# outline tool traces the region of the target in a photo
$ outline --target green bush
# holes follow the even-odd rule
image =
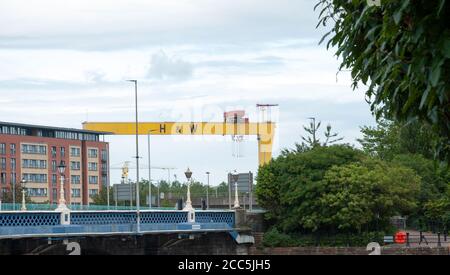
[[[273,228],[264,234],[263,242],[263,246],[268,247],[303,247],[320,246],[343,247],[349,246],[354,247],[363,247],[372,242],[377,242],[381,244],[383,242],[384,232],[366,232],[359,234],[338,234],[334,235],[316,234],[312,234],[292,235],[283,233],[274,228]]]
[[[276,228],[272,228],[272,229],[265,233],[264,235],[263,242],[263,246],[270,247],[286,247],[299,246],[298,240],[297,240],[293,238],[289,235],[284,233],[279,232]]]

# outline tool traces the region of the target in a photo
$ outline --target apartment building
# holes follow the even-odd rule
[[[92,196],[99,193],[102,187],[109,184],[109,143],[99,140],[109,133],[66,128],[32,125],[4,122],[0,122],[0,193],[12,192],[13,186],[19,184],[23,178],[26,182],[25,186],[29,196],[33,202],[40,203],[46,202],[53,203],[58,203],[60,192],[60,176],[57,167],[63,160],[66,166],[64,186],[65,197],[67,204],[88,204],[92,202]]]

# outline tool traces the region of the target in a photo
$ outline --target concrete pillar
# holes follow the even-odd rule
[[[235,212],[235,227],[238,228],[242,227],[246,225],[246,211],[243,209],[236,209]]]
[[[191,223],[195,223],[195,210],[193,209],[190,211],[188,211],[188,222]]]
[[[60,217],[61,225],[70,225],[70,210],[68,208],[60,210]]]

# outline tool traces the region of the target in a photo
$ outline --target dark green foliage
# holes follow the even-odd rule
[[[390,161],[397,164],[413,169],[421,178],[420,189],[418,200],[418,206],[415,212],[408,217],[408,224],[413,227],[425,229],[423,224],[435,223],[444,224],[449,222],[450,204],[447,202],[450,201],[450,173],[449,166],[434,160],[434,153],[433,149],[440,139],[432,132],[430,127],[422,123],[416,122],[405,124],[381,120],[376,127],[362,127],[363,138],[359,140],[362,145],[365,152],[371,156]]]
[[[309,221],[305,225],[315,230],[326,228],[336,228],[341,231],[358,232],[374,230],[386,230],[389,226],[389,219],[395,215],[408,216],[417,209],[417,196],[419,192],[420,177],[412,170],[403,166],[376,160],[365,160],[358,163],[353,163],[341,166],[335,166],[328,170],[322,182],[320,197],[313,202],[321,212],[305,215],[303,219]]]
[[[164,199],[160,199],[160,205],[163,207],[174,207],[174,201],[180,198],[185,199],[187,192],[187,187],[186,183],[181,183],[178,181],[172,181],[170,184],[166,181],[162,180],[156,184],[152,184],[152,196],[157,198],[158,186],[160,194],[164,193],[166,196],[169,192],[172,196],[172,200],[167,199],[167,195]],[[207,185],[197,181],[193,181],[191,187],[191,197],[194,198],[198,197],[202,198],[206,198]],[[139,185],[140,187],[140,202],[141,206],[148,206],[147,198],[149,189],[148,180],[142,180]],[[217,187],[217,196],[228,196],[228,185],[223,182],[219,186],[215,187],[210,186],[208,190],[210,196],[215,196]],[[95,205],[107,205],[107,195],[106,188],[102,188],[98,195],[92,196]],[[114,196],[113,189],[111,186],[110,191],[110,204],[114,205]],[[130,201],[122,201],[117,204],[120,206],[130,206]],[[135,204],[134,197],[133,199],[133,206]]]
[[[387,231],[390,227],[389,218],[395,215],[409,215],[416,210],[419,191],[420,179],[413,170],[395,163],[376,160],[367,159],[362,152],[347,145],[334,145],[327,147],[316,147],[304,152],[292,152],[281,156],[264,166],[260,168],[257,179],[258,183],[256,193],[259,204],[267,211],[266,217],[282,232],[289,233],[339,234],[344,233],[349,234],[376,231]]]
[[[394,122],[382,119],[378,123],[376,127],[369,127],[365,126],[360,129],[364,137],[358,140],[363,147],[363,150],[370,155],[378,157],[384,160],[392,160],[397,154],[420,154],[429,160],[435,157],[435,149],[439,142],[439,137],[435,134],[433,132],[430,126],[416,121],[407,124],[403,123]]]
[[[332,133],[332,125],[328,124],[324,133],[325,141],[321,142],[320,138],[318,136],[318,131],[321,125],[321,120],[316,125],[315,118],[309,118],[312,120],[308,126],[303,126],[304,131],[309,135],[305,136],[300,136],[303,141],[302,143],[295,143],[295,149],[293,150],[284,149],[281,154],[289,154],[290,151],[297,152],[303,152],[316,147],[321,146],[325,147],[336,143],[344,139],[342,137],[338,137],[338,133]]]
[[[311,198],[315,197],[314,192],[319,191],[314,188],[324,176],[327,169],[334,165],[341,165],[357,161],[363,158],[363,153],[347,145],[334,145],[329,147],[317,147],[301,153],[293,152],[287,153],[282,155],[268,164],[259,168],[257,179],[256,193],[259,205],[263,208],[267,210],[267,218],[276,222],[282,222],[286,228],[298,228],[296,215],[291,215],[292,211],[297,211],[298,207],[307,208]],[[310,198],[305,201],[305,197]]]
[[[450,32],[448,21],[450,17],[450,2],[443,0],[434,1],[424,0],[411,1],[407,0],[381,0],[381,6],[370,6],[366,0],[320,0],[316,6],[320,12],[318,26],[331,24],[331,30],[321,40],[329,39],[326,47],[336,49],[336,55],[342,59],[340,70],[350,69],[354,88],[361,82],[366,89],[366,98],[377,118],[383,117],[405,122],[417,119],[430,124],[438,137],[437,157],[445,162],[450,160],[450,77]]]
[[[359,234],[335,234],[331,235],[309,234],[304,235],[298,234],[287,234],[281,232],[275,228],[273,228],[264,234],[263,242],[263,246],[268,247],[296,247],[300,246],[305,247],[318,246],[337,247],[354,246],[365,247],[368,243],[373,242],[383,243],[383,235],[390,234],[393,232],[386,233],[382,232],[366,232]]]
[[[16,183],[14,198],[17,205],[21,204],[22,200],[22,191],[23,189],[20,183],[18,183],[17,185]],[[13,192],[12,187],[10,192],[3,193],[2,191],[0,194],[2,203],[12,203],[13,201]],[[25,199],[26,203],[30,203],[32,202],[30,197],[25,192]]]

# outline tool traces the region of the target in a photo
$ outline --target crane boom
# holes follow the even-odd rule
[[[246,123],[214,122],[142,122],[138,124],[138,134],[141,135],[225,135],[256,135],[258,139],[258,151],[259,165],[263,165],[269,162],[272,156],[272,148],[276,123],[270,122],[256,123],[244,122]],[[88,130],[107,132],[117,135],[132,135],[136,134],[136,124],[133,122],[83,122],[83,129]]]

